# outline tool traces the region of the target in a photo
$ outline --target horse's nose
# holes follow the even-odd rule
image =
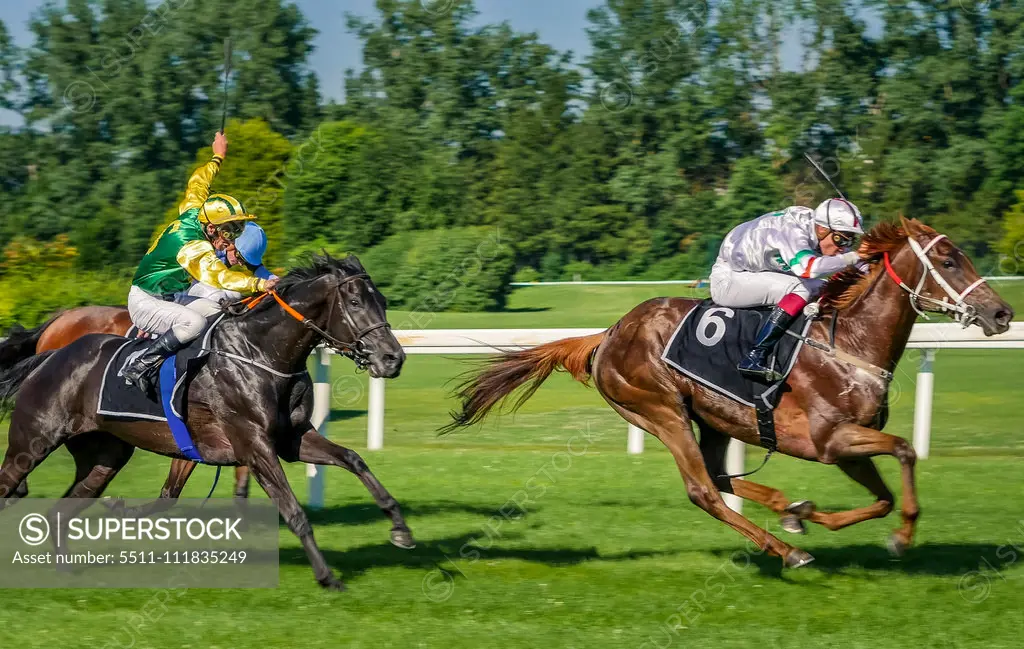
[[[1014,310],[1008,306],[1005,306],[997,309],[993,315],[994,320],[1000,328],[1008,327],[1012,321],[1014,316]]]
[[[382,357],[382,361],[385,367],[390,371],[400,368],[404,361],[404,354],[385,353]]]

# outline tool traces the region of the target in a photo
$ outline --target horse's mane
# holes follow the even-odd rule
[[[350,255],[342,259],[336,259],[326,252],[322,255],[312,255],[308,263],[294,268],[283,277],[277,286],[276,291],[283,294],[292,288],[328,275],[332,275],[343,278],[365,273],[365,269],[356,256]],[[274,304],[274,300],[262,300],[257,308],[245,309],[246,299],[232,304],[226,304],[224,308],[226,312],[232,315],[244,315],[258,311],[263,307]]]
[[[292,269],[286,276],[282,278],[278,286],[278,291],[284,291],[296,285],[320,278],[327,275],[335,275],[342,278],[348,277],[366,272],[360,261],[353,254],[341,259],[336,259],[326,252],[322,255],[312,255],[308,265],[300,266]]]
[[[901,223],[884,222],[877,225],[864,235],[859,249],[862,259],[870,264],[869,272],[863,272],[854,266],[833,275],[826,284],[821,295],[821,307],[841,310],[850,306],[860,298],[884,269],[880,261],[885,253],[894,253],[904,245],[911,234],[934,234],[935,230],[915,219],[901,219]]]

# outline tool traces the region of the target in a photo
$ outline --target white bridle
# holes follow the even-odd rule
[[[928,257],[928,253],[940,240],[947,239],[945,235],[939,234],[923,247],[912,237],[908,237],[908,243],[925,270],[916,288],[912,289],[896,274],[891,265],[887,252],[885,256],[886,271],[898,285],[908,293],[912,308],[925,319],[929,318],[926,312],[919,306],[920,302],[930,303],[938,308],[939,312],[948,313],[965,328],[971,325],[978,318],[976,310],[973,306],[966,304],[965,298],[986,281],[981,277],[960,293],[956,292],[938,271]],[[940,300],[920,294],[929,275],[948,295]]]

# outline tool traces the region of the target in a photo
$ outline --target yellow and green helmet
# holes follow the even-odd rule
[[[217,226],[234,221],[251,221],[256,220],[257,216],[247,213],[241,202],[230,195],[222,194],[212,194],[205,202],[200,210],[199,217],[201,222]]]

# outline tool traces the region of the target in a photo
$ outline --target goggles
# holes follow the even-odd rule
[[[245,222],[233,221],[217,226],[217,231],[226,241],[235,241],[244,232],[245,226]]]
[[[854,234],[837,232],[838,231],[831,231],[831,238],[834,244],[840,248],[847,248],[853,245],[856,238]]]

